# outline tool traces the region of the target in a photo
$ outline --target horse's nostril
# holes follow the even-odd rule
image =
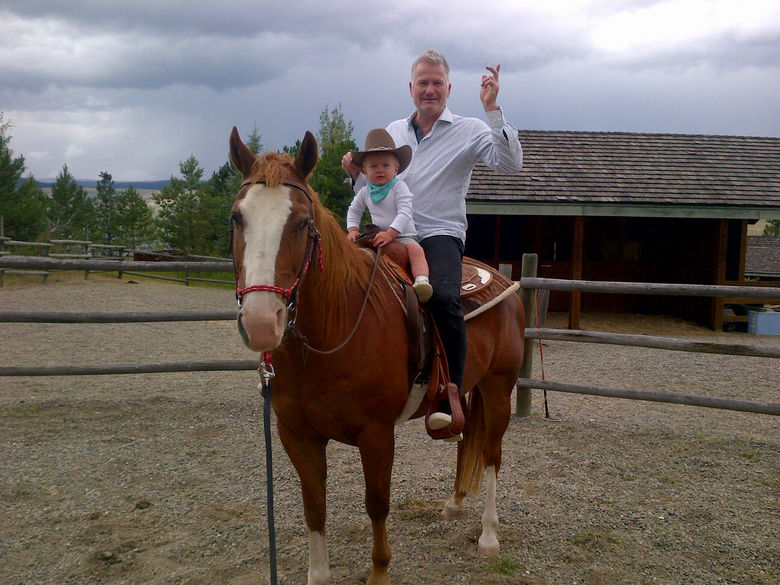
[[[237,327],[245,345],[249,346],[249,339],[248,334],[242,322],[242,314],[240,310],[237,316]]]

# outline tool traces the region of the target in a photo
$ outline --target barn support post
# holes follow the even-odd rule
[[[718,234],[717,251],[714,268],[715,274],[715,285],[721,285],[726,282],[726,264],[728,233],[728,220],[720,219],[718,226]],[[725,303],[723,298],[717,297],[712,299],[711,310],[711,325],[714,331],[722,331]]]
[[[573,237],[571,259],[571,280],[582,280],[583,251],[584,231],[584,217],[579,216],[574,218]],[[569,329],[580,330],[581,308],[581,292],[577,291],[571,293],[569,316]]]
[[[526,322],[526,328],[536,327],[535,290],[523,288],[521,294],[521,299],[525,310]],[[531,415],[531,388],[522,388],[516,385],[516,416],[527,417]],[[538,258],[537,254],[523,254],[521,267],[522,277],[533,277],[537,276]],[[520,374],[520,378],[530,378],[532,373],[533,355],[533,344],[526,340],[522,367]]]

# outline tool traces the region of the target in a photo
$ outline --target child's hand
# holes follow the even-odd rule
[[[380,247],[390,242],[394,239],[398,232],[394,230],[389,230],[385,231],[381,231],[376,235],[372,241],[373,247]]]
[[[356,239],[359,234],[359,230],[356,228],[349,228],[348,231],[347,236],[347,240],[351,242],[355,242]]]

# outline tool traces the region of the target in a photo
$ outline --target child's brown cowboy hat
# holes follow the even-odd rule
[[[393,154],[399,160],[399,173],[404,171],[408,166],[411,160],[412,154],[411,146],[406,145],[396,148],[393,139],[385,129],[381,128],[377,128],[369,131],[366,137],[364,151],[350,151],[352,156],[352,162],[362,167],[364,158],[368,154],[383,152],[388,152]]]

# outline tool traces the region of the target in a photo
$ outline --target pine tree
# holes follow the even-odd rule
[[[180,163],[181,178],[171,176],[169,184],[162,188],[155,201],[160,207],[158,218],[162,241],[176,251],[184,254],[205,253],[213,251],[208,236],[210,229],[208,213],[209,205],[205,184],[200,183],[204,171],[192,154],[186,161]]]
[[[780,236],[780,220],[768,220],[765,226],[762,235],[767,236]]]
[[[206,183],[205,188],[207,195],[205,212],[212,217],[209,222],[210,230],[209,238],[212,250],[220,256],[226,256],[230,254],[229,243],[230,233],[229,218],[230,210],[241,185],[241,175],[229,162],[222,165],[211,177]]]
[[[116,227],[117,231],[117,241],[135,250],[153,244],[157,237],[157,231],[152,212],[149,206],[134,187],[132,185],[118,194],[116,207],[117,215]]]
[[[246,144],[249,149],[256,155],[260,154],[264,147],[262,141],[262,136],[258,130],[256,122],[253,129],[249,135]]]
[[[48,199],[31,175],[23,181],[22,176],[25,170],[24,156],[15,157],[9,146],[11,138],[10,131],[13,123],[3,121],[3,113],[0,111],[0,215],[3,219],[3,233],[18,240],[35,241],[44,235],[46,227]]]
[[[312,175],[310,182],[314,190],[318,192],[320,199],[337,217],[342,225],[346,225],[346,211],[353,197],[353,191],[347,175],[341,167],[342,156],[348,151],[357,148],[353,138],[353,124],[345,121],[340,104],[335,108],[329,111],[327,105],[320,116],[320,126],[318,139],[320,150],[320,160]]]
[[[88,197],[86,190],[77,183],[65,164],[51,188],[51,199],[48,210],[48,215],[51,235],[61,239],[88,239],[90,234],[94,233],[97,222],[97,216],[94,204]]]
[[[97,226],[99,233],[99,237],[94,239],[100,239],[105,244],[113,244],[117,235],[116,221],[117,223],[117,194],[112,176],[109,172],[104,171],[100,173],[100,180],[97,184],[97,199],[95,203],[97,215]]]

